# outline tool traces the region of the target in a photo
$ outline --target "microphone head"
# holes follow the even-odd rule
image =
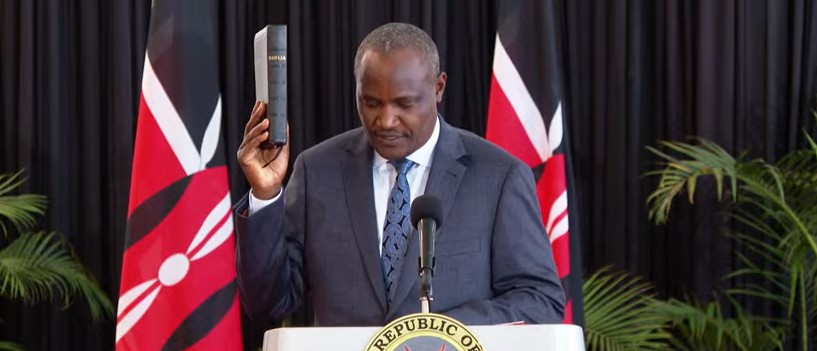
[[[432,195],[421,195],[415,199],[411,205],[411,209],[410,216],[412,225],[417,229],[418,222],[422,219],[431,219],[435,221],[438,228],[442,225],[442,207],[439,199]]]

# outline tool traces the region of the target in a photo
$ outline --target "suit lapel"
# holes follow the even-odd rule
[[[349,158],[341,161],[348,211],[357,243],[370,283],[378,298],[381,308],[385,311],[387,307],[384,282],[380,264],[380,256],[378,246],[376,212],[374,206],[374,196],[372,174],[372,150],[365,135],[361,130],[360,136],[348,145]]]
[[[445,233],[446,229],[444,221],[453,203],[463,175],[467,169],[466,152],[458,133],[455,129],[440,119],[441,125],[440,135],[434,150],[433,160],[425,190],[423,195],[434,195],[440,200],[443,211],[443,225],[437,229],[437,239]],[[412,230],[406,255],[404,259],[393,305],[389,309],[387,316],[387,321],[393,319],[398,307],[407,296],[417,296],[417,306],[419,306],[419,290],[413,288],[418,279],[419,238],[416,230]]]

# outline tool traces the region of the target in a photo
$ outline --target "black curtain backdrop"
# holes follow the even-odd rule
[[[585,0],[559,2],[568,92],[566,111],[572,151],[577,213],[581,229],[585,273],[610,264],[642,275],[655,282],[661,295],[678,296],[689,293],[705,298],[729,283],[720,279],[734,264],[730,242],[717,235],[718,226],[729,225],[713,215],[720,207],[709,195],[699,196],[695,208],[678,203],[668,226],[656,227],[648,224],[644,202],[656,181],[642,175],[656,164],[644,147],[662,139],[682,139],[693,134],[711,138],[730,150],[750,149],[753,155],[772,160],[804,143],[802,128],[816,135],[812,112],[817,94],[817,7],[809,0],[776,1],[740,0],[670,2]],[[0,173],[28,169],[29,183],[24,190],[48,195],[50,206],[41,227],[64,233],[113,299],[117,298],[135,126],[151,1],[61,0],[0,0],[0,136]],[[220,24],[224,126],[234,199],[248,189],[233,157],[254,98],[251,54],[253,34],[265,24],[289,24],[290,120],[294,153],[359,124],[355,111],[352,60],[358,43],[368,31],[387,21],[411,22],[429,31],[437,42],[449,82],[442,110],[448,122],[484,135],[496,20],[496,0],[462,1],[313,1],[223,1]],[[112,350],[114,321],[93,325],[80,307],[62,310],[56,305],[28,306],[4,300],[0,301],[0,339],[13,339],[33,350]],[[245,322],[246,347],[258,347],[265,326]]]

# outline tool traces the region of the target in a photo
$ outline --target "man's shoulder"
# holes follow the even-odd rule
[[[470,131],[452,126],[452,130],[456,133],[465,149],[467,154],[471,156],[474,161],[483,161],[481,163],[502,167],[517,167],[522,166],[527,167],[520,160],[491,142],[482,137],[477,135]]]
[[[359,127],[334,136],[308,148],[302,152],[301,156],[305,158],[312,159],[317,158],[321,159],[338,157],[349,150],[354,149],[356,145],[362,141],[361,138],[365,138],[365,133],[363,133],[362,127]]]

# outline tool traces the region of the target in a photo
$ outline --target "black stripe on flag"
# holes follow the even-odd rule
[[[215,109],[219,94],[218,39],[218,23],[214,23],[219,17],[217,10],[217,2],[212,0],[198,0],[196,1],[155,1],[153,13],[156,17],[151,19],[149,39],[147,46],[148,56],[158,78],[198,149],[200,149],[207,125]],[[225,164],[223,152],[216,152],[216,157],[207,165],[210,167]],[[185,77],[185,79],[166,79],[166,77]]]
[[[548,125],[562,97],[561,77],[559,65],[558,42],[555,28],[557,28],[554,2],[546,0],[530,0],[526,1],[500,1],[499,8],[501,16],[498,25],[497,34],[526,87]],[[504,22],[502,18],[513,19]]]
[[[228,312],[230,308],[234,303],[236,298],[236,282],[233,280],[222,288],[209,297],[195,310],[190,314],[174,332],[162,348],[163,351],[171,351],[187,349],[206,336],[223,318]]]
[[[127,221],[126,225],[125,248],[127,250],[132,245],[137,242],[154,229],[168,214],[176,205],[184,193],[190,183],[191,177],[187,176],[177,181],[158,192],[134,209]]]

